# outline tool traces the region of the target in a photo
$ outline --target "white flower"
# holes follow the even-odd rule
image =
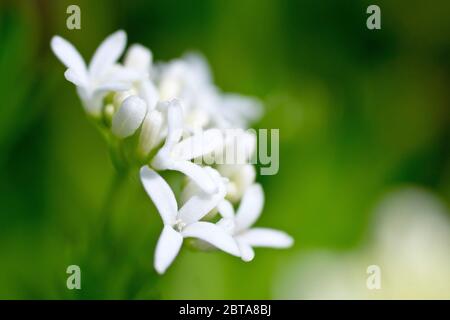
[[[245,131],[242,129],[224,129],[224,145],[222,150],[216,151],[212,159],[218,164],[217,169],[221,175],[229,179],[227,186],[227,199],[234,203],[239,201],[249,186],[254,183],[256,175],[255,167],[249,163],[256,149],[256,135],[252,132]]]
[[[201,56],[194,54],[189,54],[181,59],[177,59],[168,63],[161,65],[158,80],[161,99],[166,100],[177,98],[182,99],[185,103],[184,108],[191,108],[198,98],[198,96],[205,88],[211,84],[211,77],[208,66]]]
[[[165,272],[180,250],[184,238],[195,238],[198,244],[215,247],[249,262],[254,257],[253,246],[286,247],[292,245],[293,239],[283,232],[264,228],[250,228],[262,212],[263,196],[261,186],[254,184],[256,171],[249,162],[256,149],[256,134],[244,130],[250,122],[260,118],[262,105],[254,99],[234,94],[224,94],[214,85],[208,64],[201,55],[191,54],[162,65],[153,65],[152,51],[136,43],[127,50],[122,65],[118,61],[126,47],[126,34],[122,31],[117,31],[105,39],[95,52],[88,66],[72,44],[57,35],[51,39],[51,49],[66,67],[65,78],[76,86],[86,112],[95,120],[113,148],[113,156],[120,167],[145,165],[140,171],[142,184],[158,210],[163,221],[164,227],[155,250],[155,269],[160,273]],[[189,180],[182,191],[179,204],[167,182],[155,170],[170,170],[179,171]],[[205,222],[219,212],[223,218],[217,223]],[[234,215],[234,208],[228,200],[235,203],[241,201],[239,210]],[[218,171],[207,165],[217,165]]]
[[[250,228],[256,221],[259,217],[262,211],[264,200],[263,190],[259,184],[252,184],[247,190],[235,215],[233,207],[229,202],[225,200],[220,203],[218,207],[219,211],[223,218],[218,224],[233,236],[237,243],[240,250],[241,258],[245,261],[251,261],[254,257],[254,251],[252,247],[261,247],[284,248],[290,247],[293,243],[293,238],[284,232],[267,228]]]
[[[177,98],[183,101],[183,110],[185,113],[185,120],[188,130],[193,130],[208,127],[214,127],[222,129],[229,128],[247,128],[249,123],[258,120],[262,114],[262,104],[256,99],[236,94],[222,94],[214,84],[209,66],[205,58],[198,54],[191,53],[186,55],[180,59],[175,60],[161,66],[159,74],[157,78],[159,85],[159,91],[163,101]]]
[[[150,75],[152,68],[152,63],[153,57],[151,51],[142,45],[134,44],[128,50],[125,56],[124,65],[128,71],[133,73],[136,80],[133,84],[140,97],[144,99],[147,104],[149,111],[153,110],[156,106],[159,99],[159,94],[154,84],[150,79]]]
[[[143,78],[147,78],[151,69],[153,58],[151,51],[147,48],[139,44],[133,44],[128,50],[124,59],[124,65],[129,68],[136,72],[141,73]]]
[[[177,255],[181,247],[184,238],[190,237],[200,239],[232,255],[239,256],[239,250],[236,243],[230,235],[221,228],[214,224],[209,222],[199,221],[223,199],[225,194],[225,188],[217,171],[211,168],[202,169],[214,179],[217,185],[219,185],[218,192],[214,194],[199,193],[191,197],[179,210],[176,199],[170,187],[163,178],[151,169],[146,166],[142,168],[140,173],[143,186],[155,205],[164,223],[164,227],[159,239],[156,247],[154,265],[157,272],[161,274],[165,272]]]
[[[214,87],[203,91],[200,101],[202,108],[206,110],[210,118],[211,125],[222,129],[233,128],[240,128],[244,129],[248,127],[250,123],[255,122],[261,118],[263,109],[261,102],[254,98],[232,93],[222,93]]]
[[[197,130],[206,128],[210,121],[210,116],[207,111],[203,106],[216,101],[209,101],[209,89],[212,85],[211,76],[207,65],[202,57],[196,54],[189,54],[180,59],[175,60],[165,64],[159,65],[159,72],[157,78],[159,92],[162,100],[180,99],[183,103],[184,123],[187,131],[192,132]]]
[[[173,170],[181,172],[196,182],[201,189],[208,193],[212,193],[217,191],[217,186],[205,172],[201,166],[190,161],[216,150],[222,143],[222,133],[217,129],[211,129],[203,131],[182,140],[183,128],[183,113],[182,108],[178,100],[172,100],[166,104],[168,129],[167,136],[164,145],[158,152],[151,163],[152,167],[158,170]]]
[[[138,149],[139,155],[143,158],[147,157],[150,152],[163,141],[165,133],[164,128],[165,124],[163,115],[161,111],[157,109],[155,109],[147,112],[142,124],[139,138]]]
[[[130,96],[123,101],[122,105],[118,111],[117,111],[112,120],[112,125],[111,129],[114,135],[120,138],[125,138],[134,134],[135,132],[141,125],[147,112],[147,106],[144,100],[136,96]]]
[[[130,81],[136,76],[129,72],[124,68],[116,64],[117,61],[122,54],[126,44],[126,34],[122,31],[117,31],[104,40],[95,52],[88,68],[85,62],[75,47],[66,40],[58,36],[54,36],[51,41],[51,48],[60,61],[68,68],[65,73],[66,79],[76,85],[78,93],[84,104],[86,111],[91,115],[96,116],[100,115],[102,107],[102,98],[110,91],[120,91],[129,89],[131,85]]]
[[[246,191],[255,181],[256,175],[256,171],[254,166],[250,164],[238,164],[234,165],[230,164],[225,164],[223,165],[218,165],[217,168],[221,175],[229,179],[227,186],[227,193],[226,198],[230,201],[234,203],[238,202],[242,197]]]

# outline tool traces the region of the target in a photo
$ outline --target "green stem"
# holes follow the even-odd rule
[[[123,172],[118,172],[116,171],[114,175],[108,191],[104,200],[103,206],[102,209],[102,215],[106,215],[111,213],[112,209],[114,206],[120,192],[120,190],[126,179],[127,175],[127,173]]]
[[[105,235],[110,232],[111,221],[113,218],[113,212],[119,198],[120,192],[128,176],[128,172],[114,170],[115,172],[112,181],[105,197],[99,218],[98,231],[100,235]]]

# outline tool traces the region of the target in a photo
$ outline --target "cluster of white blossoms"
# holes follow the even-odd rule
[[[156,247],[154,264],[157,272],[164,273],[177,255],[185,238],[193,238],[197,247],[205,250],[216,248],[249,262],[255,256],[252,247],[265,247],[284,248],[292,245],[293,239],[284,232],[265,228],[250,228],[262,212],[264,197],[262,187],[255,182],[256,172],[254,166],[249,161],[256,149],[256,135],[246,130],[249,124],[260,117],[262,108],[257,100],[235,94],[224,94],[213,84],[208,65],[201,56],[191,54],[167,63],[153,64],[151,51],[143,46],[136,44],[128,48],[122,64],[118,62],[126,46],[126,34],[120,30],[106,38],[96,51],[88,67],[76,48],[58,35],[51,40],[51,49],[66,67],[65,78],[74,84],[88,116],[98,125],[111,147],[113,161],[118,169],[140,167],[140,176],[144,188],[156,207],[164,223],[164,227]],[[182,173],[186,180],[178,202],[172,189],[158,172],[170,169]],[[229,161],[222,161],[225,156]]]

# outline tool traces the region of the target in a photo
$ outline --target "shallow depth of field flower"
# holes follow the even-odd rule
[[[234,94],[223,93],[214,85],[207,63],[200,55],[190,54],[169,62],[154,64],[152,52],[140,44],[133,45],[126,51],[122,64],[120,59],[126,47],[126,34],[122,31],[117,31],[102,41],[88,65],[72,44],[58,36],[52,37],[51,47],[56,56],[67,68],[64,75],[67,80],[74,84],[87,116],[97,127],[104,137],[111,151],[111,157],[119,178],[132,174],[139,174],[143,186],[162,219],[164,226],[155,250],[154,265],[157,273],[164,273],[174,260],[182,246],[184,238],[193,238],[193,246],[199,250],[218,249],[247,261],[253,260],[254,254],[253,247],[288,248],[294,240],[284,232],[271,229],[252,227],[263,211],[263,191],[261,186],[255,182],[256,174],[255,167],[247,162],[256,148],[256,136],[246,131],[251,123],[259,119],[262,113],[262,106],[257,99]],[[160,174],[167,170],[179,172],[183,179],[184,188],[178,198],[173,188]],[[215,163],[215,158],[221,157],[230,144],[235,142],[237,153],[244,153],[233,163]],[[235,129],[238,138],[230,139],[228,133],[230,129]],[[202,162],[203,157],[213,161]]]

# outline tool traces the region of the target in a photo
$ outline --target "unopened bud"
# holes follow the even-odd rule
[[[142,156],[145,157],[149,154],[151,150],[155,147],[162,141],[163,137],[161,133],[163,124],[163,116],[161,112],[156,110],[153,110],[148,112],[143,122],[141,132],[139,139],[139,151]]]
[[[131,90],[120,91],[114,94],[113,99],[112,101],[114,106],[118,109],[122,104],[125,100],[127,98],[133,96],[138,95],[138,92],[134,89],[129,89]]]
[[[125,99],[120,108],[114,116],[112,122],[112,130],[113,134],[120,138],[124,138],[133,135],[142,123],[146,115],[147,109],[145,102],[140,98],[136,96],[132,96]]]

